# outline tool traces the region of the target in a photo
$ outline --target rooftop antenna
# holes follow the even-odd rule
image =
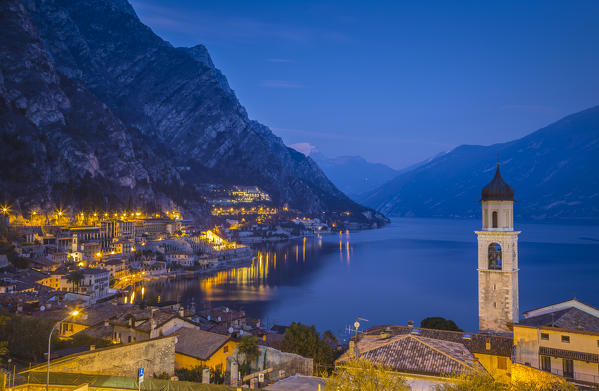
[[[359,331],[360,323],[360,321],[363,321],[368,322],[368,320],[364,318],[358,316],[357,318],[356,316],[356,320],[353,326],[354,326],[355,330],[355,335],[357,336]]]

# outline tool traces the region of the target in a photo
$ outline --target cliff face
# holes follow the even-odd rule
[[[424,164],[401,173],[392,180],[359,200],[385,214],[400,216],[447,217],[480,217],[480,203],[481,189],[492,179],[498,155],[500,159],[502,177],[514,188],[517,201],[515,208],[517,216],[530,220],[539,219],[594,221],[599,220],[599,176],[596,171],[599,166],[599,106],[566,117],[521,139],[489,146],[461,146]]]
[[[23,5],[15,1],[4,1],[1,5],[0,57],[2,61],[0,71],[0,162],[2,173],[0,177],[4,198],[44,203],[54,200],[67,203],[79,196],[87,202],[102,205],[127,196],[132,192],[136,192],[141,202],[148,202],[156,196],[150,186],[151,178],[147,168],[140,161],[143,153],[153,157],[151,150],[134,147],[132,132],[101,102],[80,82],[68,78],[57,71]],[[176,178],[176,172],[164,167],[151,167],[165,170],[165,175]]]
[[[63,184],[71,184],[69,194],[90,193],[108,203],[128,200],[130,195],[138,205],[150,202],[186,204],[188,208],[203,208],[196,184],[211,183],[258,185],[271,194],[277,204],[285,203],[311,214],[351,210],[362,216],[367,210],[350,200],[331,183],[312,160],[287,147],[266,127],[250,119],[221,72],[215,68],[205,47],[175,48],[157,36],[138,19],[132,7],[124,0],[10,0],[2,2],[1,50],[2,64],[2,137],[22,146],[10,155],[3,154],[4,163],[12,163],[15,172],[3,174],[1,178],[11,197],[26,199],[37,195],[40,202],[55,200],[68,203]]]

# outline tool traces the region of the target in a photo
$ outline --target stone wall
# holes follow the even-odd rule
[[[51,371],[59,372],[112,375],[121,376],[137,376],[138,368],[145,368],[146,377],[150,377],[154,374],[161,374],[166,373],[170,375],[174,374],[175,358],[175,336],[169,336],[151,340],[95,350],[65,357],[51,362]],[[38,368],[33,368],[32,371],[45,370],[45,365]]]

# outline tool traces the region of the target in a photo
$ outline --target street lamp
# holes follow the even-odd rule
[[[54,331],[58,325],[59,325],[70,318],[73,317],[77,316],[80,312],[78,310],[74,310],[66,317],[62,320],[56,323],[51,330],[49,337],[48,344],[48,351],[47,370],[46,387],[46,391],[48,391],[49,385],[49,372],[50,368],[51,346],[51,338]]]

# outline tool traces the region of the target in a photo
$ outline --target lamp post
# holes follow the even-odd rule
[[[74,310],[66,317],[62,320],[56,323],[51,330],[49,337],[48,344],[48,353],[47,368],[46,387],[46,391],[48,391],[49,385],[49,372],[50,368],[51,350],[51,338],[54,331],[58,325],[59,325],[70,318],[78,315],[80,311]]]

